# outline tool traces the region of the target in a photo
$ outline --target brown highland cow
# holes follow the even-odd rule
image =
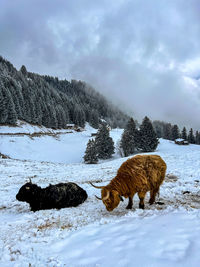
[[[152,204],[155,202],[155,198],[160,186],[165,178],[165,174],[167,166],[163,159],[157,155],[138,155],[129,159],[121,165],[119,169],[115,178],[113,178],[109,184],[105,186],[96,186],[91,183],[90,184],[96,188],[101,189],[101,198],[96,197],[101,200],[102,200],[108,211],[111,211],[118,206],[119,202],[123,200],[122,196],[129,199],[127,209],[131,209],[133,204],[133,197],[137,192],[140,200],[139,204],[139,208],[144,209],[144,199],[147,192],[150,191],[150,198],[149,203]]]

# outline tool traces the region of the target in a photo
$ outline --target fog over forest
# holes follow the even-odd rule
[[[136,0],[132,1],[111,0],[95,1],[90,0],[64,1],[14,0],[16,1],[0,0],[0,54],[14,64],[18,69],[24,64],[28,71],[55,76],[61,78],[83,80],[90,84],[99,91],[130,112],[134,118],[140,120],[146,115],[153,119],[163,120],[199,130],[200,98],[200,87],[198,78],[200,77],[200,10],[199,1],[195,0],[185,1]]]

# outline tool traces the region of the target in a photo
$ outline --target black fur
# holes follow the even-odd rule
[[[74,183],[61,183],[54,185],[50,185],[44,189],[30,182],[22,186],[16,196],[16,199],[20,201],[24,201],[30,204],[31,210],[34,211],[46,209],[52,209],[54,208],[59,209],[67,207],[75,207],[82,203],[87,199],[87,195],[86,191]]]

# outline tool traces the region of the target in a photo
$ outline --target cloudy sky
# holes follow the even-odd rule
[[[131,111],[134,118],[141,119],[146,115],[153,119],[164,120],[200,130],[200,82],[193,78],[200,77],[200,2],[196,0],[96,0],[0,0],[0,54],[11,62],[19,69],[23,63],[29,71],[56,76],[62,78],[83,80],[89,83],[99,91],[110,98],[121,107]]]

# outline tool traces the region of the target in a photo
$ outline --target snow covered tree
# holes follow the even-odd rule
[[[48,126],[47,127],[56,129],[58,127],[58,123],[56,114],[56,110],[55,110],[54,106],[50,105],[47,106],[49,113],[50,117],[49,118]]]
[[[84,162],[90,164],[96,164],[98,162],[97,149],[96,151],[95,141],[92,139],[91,138],[88,142],[84,157]]]
[[[150,152],[154,151],[157,147],[158,143],[158,140],[156,134],[154,130],[151,122],[149,118],[146,116],[143,120],[142,124],[141,124],[139,132],[138,131],[137,146],[138,150],[140,150],[144,152]]]
[[[180,137],[180,134],[179,129],[177,125],[173,125],[172,129],[171,130],[171,136],[172,140],[174,140]]]
[[[97,150],[97,154],[99,159],[106,159],[111,158],[111,157],[114,152],[114,143],[112,139],[109,135],[109,130],[106,124],[104,123],[102,123],[99,128],[95,139],[95,145]]]
[[[3,91],[3,97],[5,101],[6,107],[6,111],[7,117],[5,123],[13,125],[15,125],[17,121],[17,114],[15,110],[15,107],[12,96],[10,92],[7,88],[4,88]]]
[[[2,124],[6,122],[8,116],[6,104],[6,100],[3,94],[3,85],[0,81],[0,124]]]
[[[157,120],[155,120],[154,122],[153,120],[153,124],[152,122],[155,131],[158,138],[163,138],[163,130],[165,123],[161,121]]]
[[[200,134],[197,130],[196,132],[195,139],[195,143],[199,145],[200,145]]]
[[[82,127],[86,126],[85,125],[85,114],[83,110],[80,106],[76,105],[74,109],[73,120],[73,121],[75,124],[76,125]]]
[[[21,73],[25,76],[27,76],[27,71],[25,66],[23,64],[20,69]]]
[[[171,129],[172,127],[170,123],[168,123],[164,125],[163,130],[163,138],[169,140],[171,140],[172,139],[171,134]]]
[[[126,126],[122,135],[121,141],[120,143],[120,147],[122,150],[125,157],[126,157],[134,153],[135,152],[136,144],[135,145],[136,139],[135,141],[136,135],[136,126],[134,121],[132,117],[128,122]]]
[[[194,144],[195,144],[195,138],[193,133],[193,129],[191,128],[188,135],[188,139],[189,143]]]
[[[90,116],[90,121],[89,121],[91,126],[96,129],[98,128],[99,124],[99,116],[97,111],[96,110],[92,110]]]
[[[181,133],[181,138],[185,140],[187,140],[187,132],[186,127],[183,127],[183,129]]]

